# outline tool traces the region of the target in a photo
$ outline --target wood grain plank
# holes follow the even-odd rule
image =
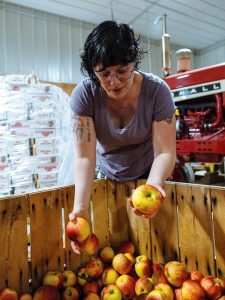
[[[152,250],[152,260],[157,263],[165,263],[172,260],[178,260],[179,258],[178,236],[177,219],[177,207],[175,193],[175,184],[171,183],[167,183],[164,188],[167,196],[162,205],[158,213],[155,217],[151,219],[151,228]]]
[[[211,201],[209,188],[203,186],[193,185],[186,185],[177,185],[176,189],[177,193],[178,209],[179,242],[180,246],[180,260],[187,265],[188,270],[199,270],[204,274],[215,275],[215,266],[213,246],[212,221]]]
[[[33,287],[35,288],[39,285],[43,275],[48,271],[53,270],[64,271],[65,254],[63,250],[62,215],[62,189],[55,189],[50,191],[45,191],[38,193],[30,194],[29,198],[30,200],[30,217],[31,251],[31,259],[32,279]]]
[[[98,238],[99,242],[99,248],[101,248],[105,246],[110,244],[109,239],[109,223],[108,206],[108,202],[107,185],[105,180],[96,180],[94,184],[93,183],[91,207],[92,217],[92,229]]]
[[[215,244],[216,266],[216,276],[225,280],[225,228],[224,223],[225,213],[224,209],[225,199],[225,188],[216,187],[212,188],[211,189],[211,196],[213,212],[214,233],[215,239]]]
[[[1,234],[0,243],[0,289],[6,287],[10,287],[14,289],[20,293],[23,292],[29,292],[29,279],[31,278],[31,274],[29,273],[28,256],[28,241],[27,218],[27,196],[19,196],[10,198],[2,199],[0,201],[0,236]]]

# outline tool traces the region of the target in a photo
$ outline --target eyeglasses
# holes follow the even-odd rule
[[[113,73],[110,73],[106,71],[100,71],[102,72],[95,71],[95,73],[99,80],[103,83],[108,83],[112,81],[113,77],[116,77],[116,79],[122,82],[127,80],[131,78],[132,74],[134,71],[134,69],[130,70],[119,70]]]

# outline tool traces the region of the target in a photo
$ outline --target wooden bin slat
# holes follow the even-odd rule
[[[30,223],[31,245],[31,261],[32,277],[33,287],[37,287],[44,273],[50,270],[56,270],[63,271],[65,258],[64,256],[62,234],[62,189],[56,189],[54,190],[29,195],[30,205]]]
[[[179,214],[178,219],[181,262],[184,262],[189,270],[201,270],[205,274],[215,275],[215,267],[213,246],[212,223],[211,201],[209,188],[196,185],[197,186],[181,185],[177,185],[176,189],[177,193],[178,209]]]
[[[178,236],[177,219],[177,207],[175,193],[175,184],[168,184],[165,188],[166,193],[167,197],[163,202],[162,206],[156,217],[151,219],[151,229],[152,251],[152,260],[155,262],[159,262],[164,263],[173,260],[178,260],[179,258]]]
[[[224,208],[225,200],[225,189],[221,190],[219,190],[216,188],[212,188],[211,191],[211,196],[213,212],[214,229],[215,237],[215,244],[216,266],[216,276],[225,280],[225,224],[224,226],[225,214]]]
[[[109,245],[109,226],[108,205],[108,201],[107,196],[108,198],[106,181],[104,180],[98,180],[93,186],[91,206],[91,212],[93,217],[92,228],[93,228],[93,232],[97,235],[99,242],[99,247],[101,248],[107,245]]]
[[[128,220],[126,207],[127,201],[127,196],[125,184],[121,183],[116,183],[108,179],[107,183],[108,203],[109,225],[109,234],[110,244],[115,247],[119,246],[119,244],[123,241],[127,240],[129,237],[128,224]]]
[[[6,286],[13,288],[19,292],[29,291],[29,280],[30,278],[28,262],[28,240],[27,229],[26,196],[22,196],[20,197],[7,198],[4,200],[0,200],[0,267],[0,289]]]

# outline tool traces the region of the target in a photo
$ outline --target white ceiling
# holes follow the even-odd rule
[[[60,15],[96,24],[108,19],[112,19],[131,24],[136,33],[153,39],[160,40],[163,32],[163,21],[159,20],[162,15],[166,14],[167,32],[170,36],[170,40],[172,44],[182,45],[184,47],[201,50],[212,46],[216,46],[221,44],[225,44],[225,0],[5,0],[5,2],[9,2]]]

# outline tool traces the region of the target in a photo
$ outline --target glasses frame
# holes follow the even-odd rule
[[[123,74],[119,74],[117,73],[121,71],[117,71],[112,73],[107,74],[107,77],[105,78],[101,77],[101,73],[106,72],[104,71],[94,71],[96,76],[102,84],[103,83],[111,83],[113,78],[114,77],[121,82],[123,82],[130,79],[132,77],[132,73],[136,70],[135,69],[134,67],[132,70],[123,71],[125,72]],[[127,74],[125,78],[122,77],[125,76],[126,73]],[[128,74],[128,78],[127,76]]]

